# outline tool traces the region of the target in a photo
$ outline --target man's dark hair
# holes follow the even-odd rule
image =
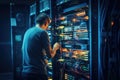
[[[37,16],[36,20],[36,24],[42,25],[46,23],[47,20],[49,24],[50,22],[50,18],[47,14],[43,13],[41,13]]]

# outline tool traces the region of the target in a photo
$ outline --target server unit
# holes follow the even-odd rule
[[[35,3],[30,6],[30,7],[29,20],[29,27],[31,27],[35,26],[35,22],[36,14],[36,3]]]
[[[57,36],[59,36],[58,42],[59,41],[62,47],[61,48],[61,59],[58,59],[58,64],[62,66],[61,68],[62,70],[60,74],[63,76],[59,77],[59,79],[63,80],[61,79],[70,80],[75,80],[86,79],[90,79],[89,66],[89,53],[90,55],[89,46],[89,18],[88,14],[89,16],[88,10],[89,12],[88,3],[89,2],[85,1],[81,2],[77,1],[72,4],[73,2],[69,0],[68,2],[63,1],[63,3],[61,3],[57,2],[58,5],[57,6],[58,13],[56,19],[57,19],[56,24]],[[69,5],[69,6],[66,5],[70,4]],[[63,74],[65,75],[62,75]]]

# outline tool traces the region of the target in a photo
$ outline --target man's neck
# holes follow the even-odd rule
[[[36,27],[40,28],[44,30],[45,30],[44,27],[44,25],[41,25],[41,26],[38,24],[36,24]]]
[[[37,25],[36,23],[36,27],[41,28],[38,23]]]
[[[42,26],[41,26],[38,24],[36,24],[36,27],[43,29]]]

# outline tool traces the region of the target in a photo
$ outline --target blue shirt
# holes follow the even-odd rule
[[[44,49],[46,52],[48,58],[51,58],[50,52],[50,48],[49,39],[48,35],[46,31],[40,28],[36,27],[31,27],[33,28],[28,29],[25,34],[24,37],[22,46],[23,62],[23,70],[22,72],[30,73],[43,74],[47,74],[46,65],[44,61],[44,56],[42,50]]]

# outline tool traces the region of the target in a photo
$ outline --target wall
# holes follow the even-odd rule
[[[13,4],[12,7],[12,11],[11,15],[10,14],[11,10],[10,12],[10,7],[9,3],[7,4],[2,4],[4,3],[0,4],[0,73],[10,72],[14,70],[12,70],[13,68],[12,59],[15,59],[11,57],[15,57],[11,54],[15,54],[16,50],[13,50],[13,53],[11,53],[11,50],[15,48],[11,48],[12,43],[11,42],[11,29],[10,20],[10,16],[12,16],[12,17],[16,18],[17,22],[17,25],[15,26],[14,27],[20,32],[18,33],[23,35],[25,30],[29,27],[28,23],[29,25],[28,19],[29,21],[29,8],[28,4],[15,4],[17,5]],[[21,16],[15,16],[19,13],[22,14],[22,19]],[[13,46],[16,47],[17,47],[15,42],[13,42]],[[19,63],[19,60],[13,60],[17,62],[15,63]],[[13,37],[15,35],[13,32]],[[21,57],[21,53],[19,53],[20,55]],[[18,57],[20,56],[14,55]],[[18,20],[21,19],[20,21]],[[16,31],[12,31],[14,32]],[[20,49],[19,51],[21,51]]]
[[[1,69],[0,67],[0,73],[5,72],[10,72],[12,69],[12,65],[11,54],[11,50],[10,45],[11,47],[10,40],[10,9],[8,8],[10,8],[8,4],[3,4],[1,5],[0,6],[0,65]]]

